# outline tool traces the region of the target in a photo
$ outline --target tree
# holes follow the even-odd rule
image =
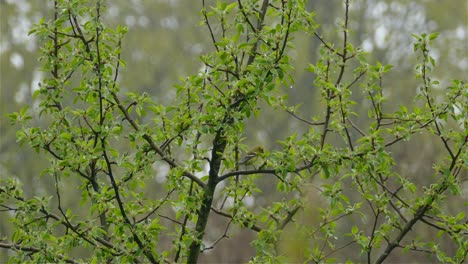
[[[394,111],[387,110],[384,79],[393,66],[368,62],[364,53],[349,42],[349,1],[344,1],[344,14],[340,24],[341,43],[332,43],[323,37],[313,15],[306,7],[306,1],[269,0],[219,1],[209,6],[204,0],[201,14],[212,41],[213,51],[201,57],[203,69],[176,85],[177,100],[164,106],[144,93],[124,92],[119,85],[119,74],[125,63],[121,56],[126,28],[118,26],[114,30],[106,26],[102,17],[106,10],[103,1],[54,1],[54,17],[47,22],[44,18],[31,32],[44,41],[40,59],[47,74],[35,95],[38,106],[11,114],[10,119],[18,125],[17,140],[48,156],[49,164],[42,176],[55,180],[55,192],[39,197],[24,197],[21,184],[12,177],[1,182],[0,204],[13,223],[14,232],[8,240],[3,238],[0,247],[14,251],[12,261],[59,262],[183,262],[196,263],[203,252],[213,249],[229,237],[232,225],[255,232],[255,239],[250,242],[257,250],[251,261],[257,263],[299,261],[308,262],[363,261],[381,263],[399,251],[421,253],[433,260],[460,263],[465,260],[468,247],[466,216],[462,210],[450,211],[445,205],[446,199],[461,197],[461,183],[466,180],[468,129],[467,131],[468,89],[462,80],[454,80],[444,88],[430,74],[437,65],[430,52],[436,33],[415,35],[414,51],[419,58],[415,76],[420,80],[420,89],[412,106],[402,106]],[[258,163],[251,166],[238,165],[242,155],[248,148],[244,145],[245,121],[258,118],[264,110],[287,113],[301,124],[303,133],[292,133],[278,142],[280,147],[263,152]],[[311,118],[302,116],[300,105],[288,105],[285,89],[310,89],[294,86],[292,61],[293,37],[301,32],[317,38],[322,44],[317,61],[307,66],[313,81],[310,86],[320,92],[319,98],[308,98],[303,102],[321,105],[321,111]],[[421,185],[400,170],[390,150],[424,136],[443,147],[443,152],[433,164],[430,174],[421,175],[428,183]],[[62,197],[73,194],[62,189],[68,182],[75,183],[80,195],[79,206],[65,205]],[[212,230],[208,222],[217,215],[227,219],[224,230]],[[368,105],[367,114],[360,111],[353,96],[359,96]],[[266,202],[247,203],[248,197],[270,196]],[[275,186],[278,193],[271,195],[262,192],[264,185]],[[417,230],[437,230],[438,237],[429,237]],[[360,251],[360,255],[338,254],[347,250]],[[434,88],[443,88],[443,99]],[[295,247],[295,254],[288,248],[291,244]]]

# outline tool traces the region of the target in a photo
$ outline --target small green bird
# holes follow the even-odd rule
[[[239,165],[250,165],[254,163],[258,156],[264,153],[264,149],[262,147],[258,146],[246,153],[246,155],[240,160]]]

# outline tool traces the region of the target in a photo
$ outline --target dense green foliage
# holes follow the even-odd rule
[[[184,262],[195,263],[206,253],[229,239],[234,229],[251,231],[254,235],[250,243],[256,250],[250,261],[256,263],[314,262],[382,262],[396,254],[422,254],[430,261],[461,263],[465,260],[468,248],[467,217],[461,207],[447,207],[447,199],[461,199],[468,161],[468,87],[462,80],[440,81],[432,75],[438,64],[431,54],[431,44],[438,38],[436,33],[414,35],[414,53],[418,59],[415,76],[419,82],[418,91],[412,102],[391,110],[386,79],[393,67],[379,62],[371,63],[368,55],[350,42],[350,1],[344,1],[343,15],[339,17],[339,36],[330,41],[324,36],[305,0],[221,1],[203,2],[201,15],[213,48],[200,58],[203,68],[174,86],[176,98],[169,103],[162,103],[147,93],[121,87],[119,79],[126,60],[122,56],[127,27],[108,27],[103,16],[107,11],[104,1],[63,0],[55,1],[53,18],[43,18],[30,32],[43,41],[39,60],[45,75],[34,95],[37,104],[8,116],[18,128],[17,139],[48,159],[47,168],[40,174],[53,180],[54,192],[31,197],[24,195],[22,183],[13,177],[2,178],[0,189],[1,214],[9,215],[14,232],[9,238],[1,238],[0,247],[14,251],[10,261],[55,262]],[[278,148],[266,148],[254,165],[242,166],[238,162],[247,150],[246,126],[266,113],[288,113],[289,118],[297,121],[297,128],[278,141]],[[439,155],[417,176],[426,180],[420,182],[399,166],[392,151],[421,139],[441,146]],[[293,59],[295,36],[315,38],[321,43],[317,58],[308,64],[309,84],[295,84]],[[313,89],[318,97],[305,98],[296,105],[289,103],[287,94],[290,89]],[[66,204],[64,197],[75,194],[79,204]],[[308,104],[318,106],[311,116],[304,113]],[[76,184],[72,191],[63,187],[71,183]],[[436,237],[423,230],[437,231]]]

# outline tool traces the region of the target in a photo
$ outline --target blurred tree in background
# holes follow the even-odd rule
[[[0,92],[1,107],[0,128],[0,207],[0,259],[50,261],[109,260],[153,262],[275,262],[377,262],[434,261],[462,263],[468,247],[464,199],[467,191],[467,87],[461,79],[468,66],[466,51],[466,2],[453,0],[442,5],[437,1],[284,1],[168,1],[0,1]],[[266,149],[257,165],[244,167],[237,165],[248,145],[261,145]],[[6,114],[17,111],[9,117],[18,125],[10,126]],[[17,141],[33,147],[20,147]]]

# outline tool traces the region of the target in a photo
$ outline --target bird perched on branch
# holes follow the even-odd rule
[[[252,165],[258,158],[260,156],[264,153],[264,149],[262,147],[258,146],[245,153],[247,154],[240,160],[239,165]]]

